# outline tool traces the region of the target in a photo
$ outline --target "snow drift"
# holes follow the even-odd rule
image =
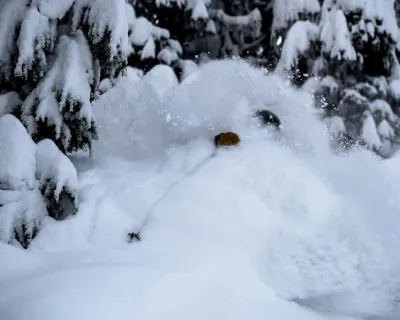
[[[0,265],[0,313],[8,319],[130,319],[134,316],[143,319],[352,319],[362,316],[388,316],[398,295],[399,241],[400,206],[397,187],[399,182],[398,159],[382,162],[369,152],[357,151],[346,156],[334,156],[329,153],[326,128],[314,119],[309,97],[288,87],[283,80],[235,61],[210,62],[160,97],[144,80],[128,78],[108,91],[107,100],[111,105],[113,98],[124,106],[115,113],[103,114],[99,101],[96,118],[101,122],[97,157],[93,163],[78,158],[74,160],[80,172],[80,208],[76,217],[57,223],[49,219],[26,253],[0,244],[0,254],[8,263]],[[241,135],[242,141],[237,148],[219,151],[195,171],[190,171],[213,153],[213,134],[230,128]],[[281,133],[259,128],[249,117],[253,110],[266,107],[282,118],[283,128]],[[143,241],[127,244],[127,233],[140,230]],[[150,207],[167,191],[163,201],[149,211]],[[109,158],[106,154],[133,159]],[[174,188],[168,188],[178,180]]]

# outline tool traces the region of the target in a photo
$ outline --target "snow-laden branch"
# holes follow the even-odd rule
[[[54,46],[56,31],[56,24],[40,13],[33,5],[27,12],[22,23],[20,32],[17,43],[18,47],[18,59],[14,73],[17,76],[27,78],[29,72],[35,67],[34,73],[38,75],[38,78],[42,78],[46,71],[46,51],[52,51]]]
[[[12,57],[15,52],[16,44],[16,40],[18,36],[17,31],[17,26],[20,25],[24,18],[25,14],[28,9],[27,5],[29,1],[25,0],[14,0],[12,1],[1,1],[0,4],[0,78],[4,77],[4,78],[8,79],[12,77],[13,73]]]
[[[302,14],[306,13],[315,14],[320,12],[321,8],[318,0],[308,0],[304,1],[288,0],[274,0],[273,3],[273,19],[272,28],[274,32],[279,29],[286,28],[292,23],[298,20]]]
[[[208,13],[210,18],[218,21],[225,25],[229,26],[233,26],[248,27],[252,25],[252,23],[257,22],[261,22],[262,18],[260,11],[256,8],[257,9],[252,10],[249,14],[240,16],[231,16],[225,13],[223,10],[219,9],[208,9]]]
[[[127,19],[126,4],[125,0],[94,0],[90,1],[86,0],[76,0],[74,7],[73,28],[76,31],[83,18],[83,23],[87,24],[89,28],[90,41],[97,44],[103,41],[105,37],[109,34],[109,42],[108,46],[110,51],[110,60],[112,60],[120,55],[126,55],[131,49],[128,38],[128,24]]]
[[[51,68],[35,90],[26,99],[22,107],[22,118],[30,134],[34,136],[45,129],[41,126],[49,126],[54,132],[54,137],[60,150],[69,152],[90,146],[90,140],[96,137],[92,107],[90,101],[91,85],[94,76],[92,62],[92,56],[87,42],[82,32],[78,30],[75,37],[61,36],[56,52],[56,58]]]
[[[347,21],[345,16],[342,10],[332,9],[327,16],[322,22],[321,38],[322,44],[322,50],[327,54],[333,59],[341,60],[356,61],[356,53],[351,41],[350,33],[347,26]]]
[[[307,21],[297,21],[290,29],[288,33],[282,49],[281,58],[280,57],[279,67],[283,67],[285,69],[289,69],[297,64],[296,63],[299,56],[309,50],[311,43],[316,40],[319,34],[319,27],[315,24],[311,22]]]

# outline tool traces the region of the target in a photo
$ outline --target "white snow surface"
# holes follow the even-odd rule
[[[24,320],[49,319],[101,320],[110,319],[211,319],[360,320],[363,316],[385,320],[395,307],[393,302],[398,296],[398,269],[400,265],[398,227],[400,222],[398,188],[400,180],[399,156],[384,162],[368,151],[356,151],[345,156],[334,156],[329,152],[327,130],[312,114],[311,99],[307,94],[290,89],[283,80],[274,75],[267,75],[238,61],[227,60],[205,64],[178,86],[173,86],[161,98],[144,79],[126,76],[100,98],[95,109],[101,123],[99,144],[93,160],[77,157],[73,159],[79,171],[81,205],[76,216],[61,222],[46,219],[43,228],[27,252],[1,243],[0,255],[8,263],[0,263],[0,314],[6,319]],[[281,133],[259,128],[248,117],[257,108],[267,108],[280,116],[283,125]],[[243,139],[237,148],[218,150],[215,156],[208,159],[213,152],[213,136],[223,130],[234,130]],[[127,233],[140,231],[141,242],[126,243]],[[148,211],[161,196],[163,201]]]

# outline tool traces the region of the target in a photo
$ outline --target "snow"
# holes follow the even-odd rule
[[[0,19],[1,23],[0,34],[0,74],[4,74],[8,78],[15,71],[10,69],[10,63],[12,55],[15,53],[15,36],[16,28],[22,21],[25,15],[27,8],[28,0],[18,0],[10,1],[4,0],[0,2]]]
[[[231,16],[227,14],[221,9],[215,10],[217,9],[209,9],[208,14],[211,18],[218,21],[224,25],[230,26],[234,28],[239,28],[251,27],[256,32],[255,36],[258,37],[259,35],[259,31],[261,27],[260,25],[262,20],[261,12],[256,8],[250,12],[246,15]]]
[[[322,21],[321,38],[322,44],[322,48],[324,52],[329,54],[331,58],[341,60],[348,60],[352,61],[356,60],[356,53],[351,41],[350,33],[347,27],[347,23],[346,18],[342,10],[340,10],[333,8]]]
[[[121,53],[120,52],[124,53],[125,55],[131,51],[128,35],[128,27],[132,20],[127,20],[128,17],[126,11],[126,4],[125,0],[92,0],[88,3],[90,4],[85,15],[85,20],[90,26],[90,33],[92,37],[92,41],[95,43],[99,43],[105,36],[106,32],[110,32],[110,42],[108,46],[110,50],[110,62]],[[86,2],[88,0],[80,0]]]
[[[400,100],[400,80],[395,79],[397,80],[392,80],[389,84],[389,92],[392,97],[398,101]]]
[[[145,45],[142,50],[140,58],[141,60],[145,60],[151,58],[155,58],[155,49],[156,51],[155,43],[152,37],[149,37],[145,44]]]
[[[381,137],[389,139],[393,138],[395,135],[395,133],[393,129],[390,125],[388,121],[385,119],[381,121],[381,122],[378,126],[378,132]]]
[[[365,18],[369,19],[374,21],[380,33],[385,33],[391,36],[392,39],[397,42],[399,38],[399,33],[396,18],[396,14],[394,10],[394,0],[369,0],[365,2],[364,0],[365,12]],[[376,22],[378,19],[382,21],[382,25],[377,25]],[[358,2],[363,2],[360,0],[358,0]]]
[[[143,46],[150,37],[152,37],[157,40],[164,38],[168,39],[170,36],[169,30],[155,26],[149,21],[143,17],[139,17],[136,21],[132,32],[130,36],[130,40],[134,46]]]
[[[169,47],[165,47],[158,53],[157,58],[159,61],[167,65],[171,65],[174,60],[175,62],[178,58],[178,57],[176,52],[171,50]]]
[[[34,60],[40,59],[41,76],[43,75],[46,64],[46,59],[44,52],[45,47],[53,41],[52,34],[48,18],[40,14],[38,10],[34,7],[31,7],[27,12],[22,23],[20,33],[18,39],[18,44],[19,54],[17,63],[15,69],[15,75],[27,77],[27,73],[32,69]]]
[[[57,147],[51,139],[44,139],[37,144],[36,157],[36,175],[39,184],[39,188],[45,187],[51,181],[55,183],[54,198],[58,202],[60,194],[63,189],[64,188],[72,192],[77,202],[78,196],[79,185],[75,167],[72,163]],[[50,190],[46,190],[45,194],[52,191]]]
[[[22,102],[19,98],[18,94],[13,91],[11,91],[4,94],[0,94],[0,117],[5,114],[7,114],[11,113],[18,107],[22,104]]]
[[[55,125],[56,134],[58,138],[63,133],[63,142],[66,147],[68,140],[67,128],[63,125],[62,112],[71,111],[72,105],[70,100],[79,101],[82,105],[79,111],[80,118],[85,120],[90,128],[93,119],[92,108],[90,102],[90,85],[93,80],[92,58],[90,52],[87,41],[79,29],[74,38],[63,36],[60,39],[57,48],[58,53],[52,67],[38,86],[31,94],[31,99],[26,99],[23,105],[24,114],[27,118],[31,112],[32,105],[35,101],[31,100],[37,96],[39,103],[35,118],[38,119],[45,119]],[[35,132],[36,128],[28,126],[28,131],[31,133]],[[56,94],[60,94],[60,101],[57,101]],[[30,120],[25,120],[28,124]]]
[[[35,145],[31,138],[22,124],[18,119],[11,115],[7,115],[0,116],[0,189],[19,190],[29,190],[33,188],[35,184]]]
[[[382,144],[382,143],[378,134],[375,122],[372,116],[369,112],[365,112],[365,114],[366,118],[364,120],[362,129],[361,134],[361,139],[366,143],[369,148],[380,148]]]
[[[325,76],[321,81],[321,87],[323,87],[328,88],[331,95],[333,95],[338,92],[338,88],[339,88],[338,84],[335,78],[331,76],[327,75],[329,76]]]
[[[344,89],[343,92],[342,102],[350,102],[351,104],[362,105],[369,105],[369,102],[367,98],[357,91],[353,89]]]
[[[329,151],[329,139],[325,126],[314,119],[311,96],[291,88],[275,74],[267,75],[239,61],[227,60],[206,63],[177,87],[173,87],[160,98],[143,79],[124,76],[96,102],[95,114],[102,126],[94,160],[77,157],[72,159],[79,170],[80,207],[77,215],[61,222],[45,219],[42,229],[26,252],[0,243],[0,254],[8,262],[0,264],[0,314],[7,319],[133,319],[212,319],[358,320],[362,318],[385,318],[391,312],[399,293],[398,271],[400,260],[396,252],[399,245],[398,226],[400,222],[398,188],[400,177],[398,156],[384,163],[368,151],[357,150],[345,156],[333,156]],[[280,116],[283,125],[281,132],[257,128],[246,116],[259,108],[267,108]],[[213,158],[213,135],[229,128],[241,135],[241,144],[235,148],[218,150]],[[126,234],[139,231],[142,240],[126,244]],[[152,211],[148,211],[167,190],[167,194]],[[175,121],[182,130],[177,131],[170,127]],[[129,161],[120,158],[124,151]]]
[[[33,234],[39,229],[41,220],[46,213],[46,208],[42,200],[40,192],[35,188],[36,184],[35,174],[36,168],[36,160],[35,158],[36,146],[19,120],[11,115],[4,115],[0,117],[0,223],[0,241],[18,246],[21,244],[15,240],[18,238],[23,242],[29,242]]]
[[[182,72],[180,79],[182,81],[197,71],[199,67],[198,66],[195,62],[191,60],[186,60],[182,59],[180,60],[179,61],[179,67],[181,68]]]
[[[136,14],[134,9],[133,6],[127,3],[126,4],[126,17],[128,25],[128,30],[131,31],[133,30],[136,20]]]
[[[159,64],[155,66],[145,75],[143,79],[146,83],[150,84],[151,87],[158,96],[161,97],[166,93],[170,91],[178,85],[178,80],[172,68],[168,66]]]
[[[337,3],[338,7],[346,13],[359,11],[360,10],[365,9],[363,8],[367,5],[365,4],[371,3],[371,4],[375,2],[375,0],[338,0]]]
[[[273,6],[273,24],[272,28],[274,32],[279,29],[288,27],[292,23],[298,20],[301,13],[309,13],[313,14],[315,13],[319,13],[321,8],[318,0],[281,0],[279,1],[274,1]]]
[[[130,36],[130,39],[134,45],[141,46],[145,45],[145,44],[151,35],[151,29],[152,25],[151,24],[147,19],[143,17],[139,17],[136,21],[132,32]]]
[[[205,4],[203,0],[196,0],[196,3],[192,11],[191,18],[191,19],[196,20],[203,19],[207,20],[209,18],[207,9]]]
[[[324,123],[326,124],[328,128],[330,133],[334,135],[337,134],[341,134],[346,132],[346,128],[344,122],[342,118],[338,116],[334,116],[332,117],[328,117],[324,119]]]
[[[40,192],[38,189],[17,191],[13,190],[0,190],[0,241],[20,247],[21,245],[16,238],[23,239],[22,241],[31,240],[34,233],[35,233],[40,229],[42,220],[47,214],[46,208]]]
[[[246,63],[233,60],[225,60],[221,62],[211,61],[203,65],[201,71],[195,73],[184,81],[178,89],[167,96],[165,104],[166,108],[163,112],[171,115],[169,124],[174,135],[185,139],[196,138],[210,138],[218,132],[226,130],[236,130],[252,121],[251,114],[257,110],[267,108],[277,114],[286,130],[288,144],[297,142],[303,144],[304,149],[318,149],[318,144],[323,151],[326,147],[317,141],[313,143],[304,140],[309,134],[318,136],[325,133],[323,127],[316,127],[310,124],[308,133],[294,135],[292,130],[296,127],[295,119],[287,115],[292,112],[284,106],[290,104],[291,99],[297,99],[287,93],[287,84],[277,76],[265,77],[264,73],[251,67]],[[302,94],[307,97],[309,104],[300,104],[295,113],[299,115],[298,122],[307,123],[313,117],[305,110],[312,109],[311,95]],[[267,93],[264,89],[271,86],[277,89]],[[209,97],[207,103],[202,102],[205,96]],[[222,72],[224,76],[215,76]],[[299,99],[306,99],[302,95]],[[306,114],[300,116],[302,112]]]
[[[377,99],[370,103],[370,110],[372,113],[377,112],[379,112],[391,121],[395,121],[396,119],[396,117],[392,110],[391,106],[385,101],[380,99]]]
[[[374,77],[372,83],[378,91],[379,93],[385,97],[386,97],[388,89],[388,83],[386,78],[382,76],[380,77]]]
[[[217,33],[216,28],[214,21],[210,19],[211,20],[208,20],[205,31],[208,32],[213,33],[211,34],[215,34]]]
[[[66,12],[70,9],[75,0],[66,0],[62,1],[56,0],[38,0],[37,8],[40,13],[45,16],[49,19],[61,19],[65,16]]]
[[[152,131],[148,131],[145,140],[142,135],[149,123],[154,124],[154,132],[158,132],[161,127],[161,118],[159,111],[161,101],[158,95],[150,84],[142,79],[130,69],[127,76],[121,76],[113,87],[101,96],[93,105],[94,110],[99,133],[99,140],[94,143],[94,154],[100,154],[113,155],[129,159],[135,159],[147,156],[153,153],[153,148],[160,148],[163,142],[159,139],[158,135],[154,135]],[[157,119],[160,119],[160,123],[157,125]],[[161,86],[160,91],[165,89]],[[156,144],[158,140],[160,145]]]
[[[102,94],[107,91],[113,87],[113,84],[109,78],[106,78],[101,81],[100,82],[98,87],[97,90]]]
[[[298,58],[301,54],[306,52],[310,48],[311,42],[316,40],[319,35],[319,29],[317,25],[311,22],[307,21],[296,21],[290,29],[283,45],[280,61],[280,65],[285,68],[289,68],[295,65]]]
[[[172,49],[178,54],[181,55],[183,54],[183,50],[181,44],[180,45],[179,41],[172,39],[168,39],[168,44],[171,48]]]

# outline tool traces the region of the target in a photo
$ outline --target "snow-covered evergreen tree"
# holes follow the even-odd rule
[[[318,21],[320,16],[321,8],[319,0],[274,0],[272,6],[273,21],[272,21],[270,41],[273,51],[269,54],[274,54],[280,56],[283,44],[291,27],[298,21],[307,21],[311,23],[314,23]],[[296,29],[300,29],[299,24]],[[300,33],[300,30],[296,31]]]
[[[394,7],[394,0],[365,0],[361,1],[325,0],[321,7],[320,19],[316,22],[302,21],[295,22],[288,32],[283,47],[279,68],[291,72],[295,71],[294,83],[301,85],[308,77],[319,77],[319,86],[315,93],[317,105],[326,109],[324,116],[333,119],[326,122],[339,130],[338,134],[339,138],[365,145],[383,156],[390,156],[399,139],[399,92],[397,82],[400,78],[399,65],[395,52],[399,37],[399,29],[397,25]],[[338,124],[338,117],[342,119],[343,126]]]
[[[171,37],[178,41],[183,47],[182,59],[194,59],[201,60],[202,57],[207,56],[210,58],[218,58],[231,55],[236,55],[241,56],[253,45],[255,40],[261,37],[260,31],[261,27],[261,15],[258,9],[250,9],[249,1],[242,6],[242,1],[237,1],[237,4],[222,1],[200,0],[177,1],[161,0],[144,1],[140,0],[130,0],[133,4],[138,14],[142,14],[146,18],[154,25],[167,29],[170,33]]]
[[[107,77],[113,78],[125,67],[128,55],[133,51],[128,36],[128,28],[132,20],[132,8],[123,0],[0,0],[0,93],[17,92],[20,100],[24,102],[21,110],[11,110],[13,114],[20,115],[23,122],[36,142],[44,138],[51,138],[63,152],[71,152],[76,150],[90,148],[92,140],[97,138],[96,127],[91,104],[100,80]]]
[[[148,71],[154,66],[159,63],[165,64],[170,66],[178,61],[183,52],[181,44],[177,40],[171,39],[169,30],[153,25],[146,17],[138,17],[130,34],[130,40],[135,51],[129,58],[129,62],[132,66]]]
[[[12,115],[8,114],[0,116],[0,241],[26,248],[40,230],[43,218],[48,215],[55,219],[60,220],[77,211],[78,203],[78,185],[77,172],[68,158],[58,150],[54,142],[48,139],[42,141],[36,145],[20,121]]]

